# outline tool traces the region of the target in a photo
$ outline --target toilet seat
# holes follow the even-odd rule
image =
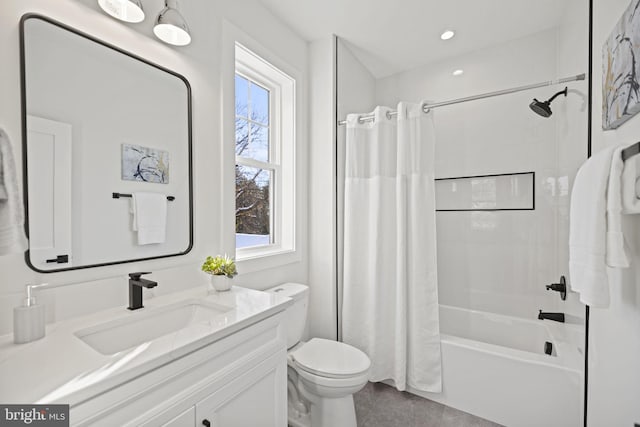
[[[300,374],[310,374],[314,377],[320,377],[328,379],[360,379],[363,375],[367,376],[370,365],[370,360],[363,352],[356,348],[344,343],[318,338],[314,338],[303,345],[296,348],[290,353],[291,358],[298,369]],[[311,375],[304,375],[310,379]]]
[[[367,371],[358,375],[354,376],[339,378],[334,378],[325,376],[317,375],[302,369],[296,369],[299,378],[303,381],[312,384],[312,388],[321,387],[338,390],[341,389],[357,387],[360,389],[369,379],[369,372]]]

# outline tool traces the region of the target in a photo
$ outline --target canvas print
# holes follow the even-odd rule
[[[603,47],[603,129],[608,130],[617,128],[640,111],[640,57],[640,0],[633,0],[616,25]]]
[[[165,184],[169,184],[169,152],[157,149],[135,145],[126,144],[122,144],[122,180],[139,181]]]

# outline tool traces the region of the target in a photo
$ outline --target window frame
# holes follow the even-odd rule
[[[237,74],[269,91],[269,162],[264,162],[245,157],[235,155],[235,165],[239,165],[271,171],[270,194],[270,244],[239,248],[235,248],[236,259],[240,261],[296,252],[295,236],[296,226],[296,190],[295,185],[296,167],[295,163],[296,111],[296,79],[236,41],[235,48],[235,63],[234,82]],[[234,106],[235,108],[235,83],[234,85]],[[234,108],[234,119],[237,115]]]

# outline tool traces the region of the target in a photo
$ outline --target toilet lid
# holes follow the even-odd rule
[[[354,347],[340,342],[318,338],[314,338],[293,352],[292,356],[297,366],[306,371],[320,376],[341,377],[352,376],[364,373],[370,368],[370,361],[366,354]]]

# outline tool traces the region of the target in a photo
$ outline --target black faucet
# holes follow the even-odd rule
[[[150,274],[150,272],[139,272],[137,273],[130,273],[129,276],[129,310],[135,310],[143,308],[142,288],[152,288],[157,286],[157,282],[149,280],[143,279],[140,277],[145,274]]]
[[[564,313],[552,313],[542,312],[542,310],[539,310],[538,320],[542,320],[546,319],[564,323],[565,321],[565,317]]]
[[[562,300],[566,300],[567,293],[566,282],[565,276],[561,276],[559,283],[553,283],[549,285],[546,285],[546,289],[555,291],[559,292]]]

